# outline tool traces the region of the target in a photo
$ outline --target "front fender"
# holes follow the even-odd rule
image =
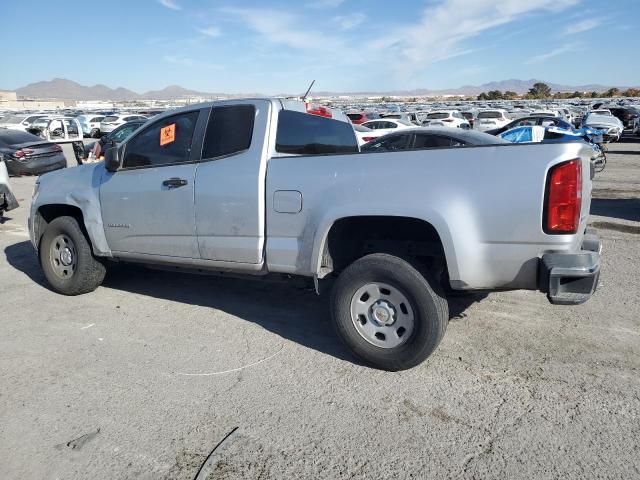
[[[113,256],[107,243],[102,219],[100,203],[100,186],[105,172],[104,163],[99,163],[86,165],[60,170],[42,175],[39,179],[39,187],[32,201],[29,223],[32,241],[37,249],[38,243],[37,233],[34,231],[40,208],[50,205],[58,205],[75,207],[81,210],[85,228],[92,244],[93,253],[98,256]]]

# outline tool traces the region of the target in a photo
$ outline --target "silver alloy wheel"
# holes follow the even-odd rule
[[[77,263],[77,251],[74,243],[68,235],[60,234],[53,239],[50,248],[50,260],[53,272],[59,277],[63,279],[71,278],[76,269]]]
[[[393,348],[403,344],[410,338],[414,328],[414,313],[410,303],[405,295],[397,288],[387,284],[375,282],[367,284],[357,290],[351,301],[351,318],[356,330],[365,340],[374,345],[383,348]]]

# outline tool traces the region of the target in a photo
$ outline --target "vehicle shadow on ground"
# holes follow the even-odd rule
[[[284,338],[343,360],[362,365],[336,337],[329,319],[328,294],[318,296],[308,282],[299,279],[283,280],[267,280],[249,277],[240,279],[235,278],[162,271],[134,265],[117,265],[109,270],[102,287],[186,304],[212,308],[254,323]],[[30,243],[26,241],[5,247],[6,260],[9,264],[43,287],[49,288]],[[470,305],[479,301],[487,295],[469,295],[450,299],[450,318],[454,320],[465,316],[464,312]]]
[[[594,198],[591,202],[591,208],[590,213],[593,215],[640,222],[640,198],[601,199],[599,198]]]

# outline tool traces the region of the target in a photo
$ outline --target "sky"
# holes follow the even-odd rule
[[[404,90],[419,88],[440,89],[482,84],[494,80],[534,78],[569,85],[598,84],[622,86],[640,86],[640,0],[199,0],[113,0],[106,2],[25,0],[2,0],[0,5],[2,57],[0,89],[14,89],[36,81],[64,78],[86,85],[103,84],[113,88],[122,86],[140,93],[173,85],[213,93],[302,93],[315,78],[315,91],[351,92]]]

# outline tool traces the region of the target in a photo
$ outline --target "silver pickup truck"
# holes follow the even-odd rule
[[[544,291],[553,304],[578,304],[587,301],[597,287],[601,247],[597,236],[586,227],[590,204],[591,184],[590,147],[577,144],[496,145],[373,153],[359,153],[355,134],[345,115],[320,106],[281,99],[251,99],[216,102],[186,107],[154,118],[118,146],[107,150],[104,162],[45,174],[36,185],[29,220],[30,235],[46,277],[53,289],[68,296],[91,292],[101,284],[110,261],[133,262],[201,272],[222,271],[257,275],[284,274],[313,278],[317,289],[331,285],[331,314],[338,334],[356,355],[380,369],[397,370],[413,367],[429,356],[441,341],[449,319],[446,295],[455,291],[527,289]]]

